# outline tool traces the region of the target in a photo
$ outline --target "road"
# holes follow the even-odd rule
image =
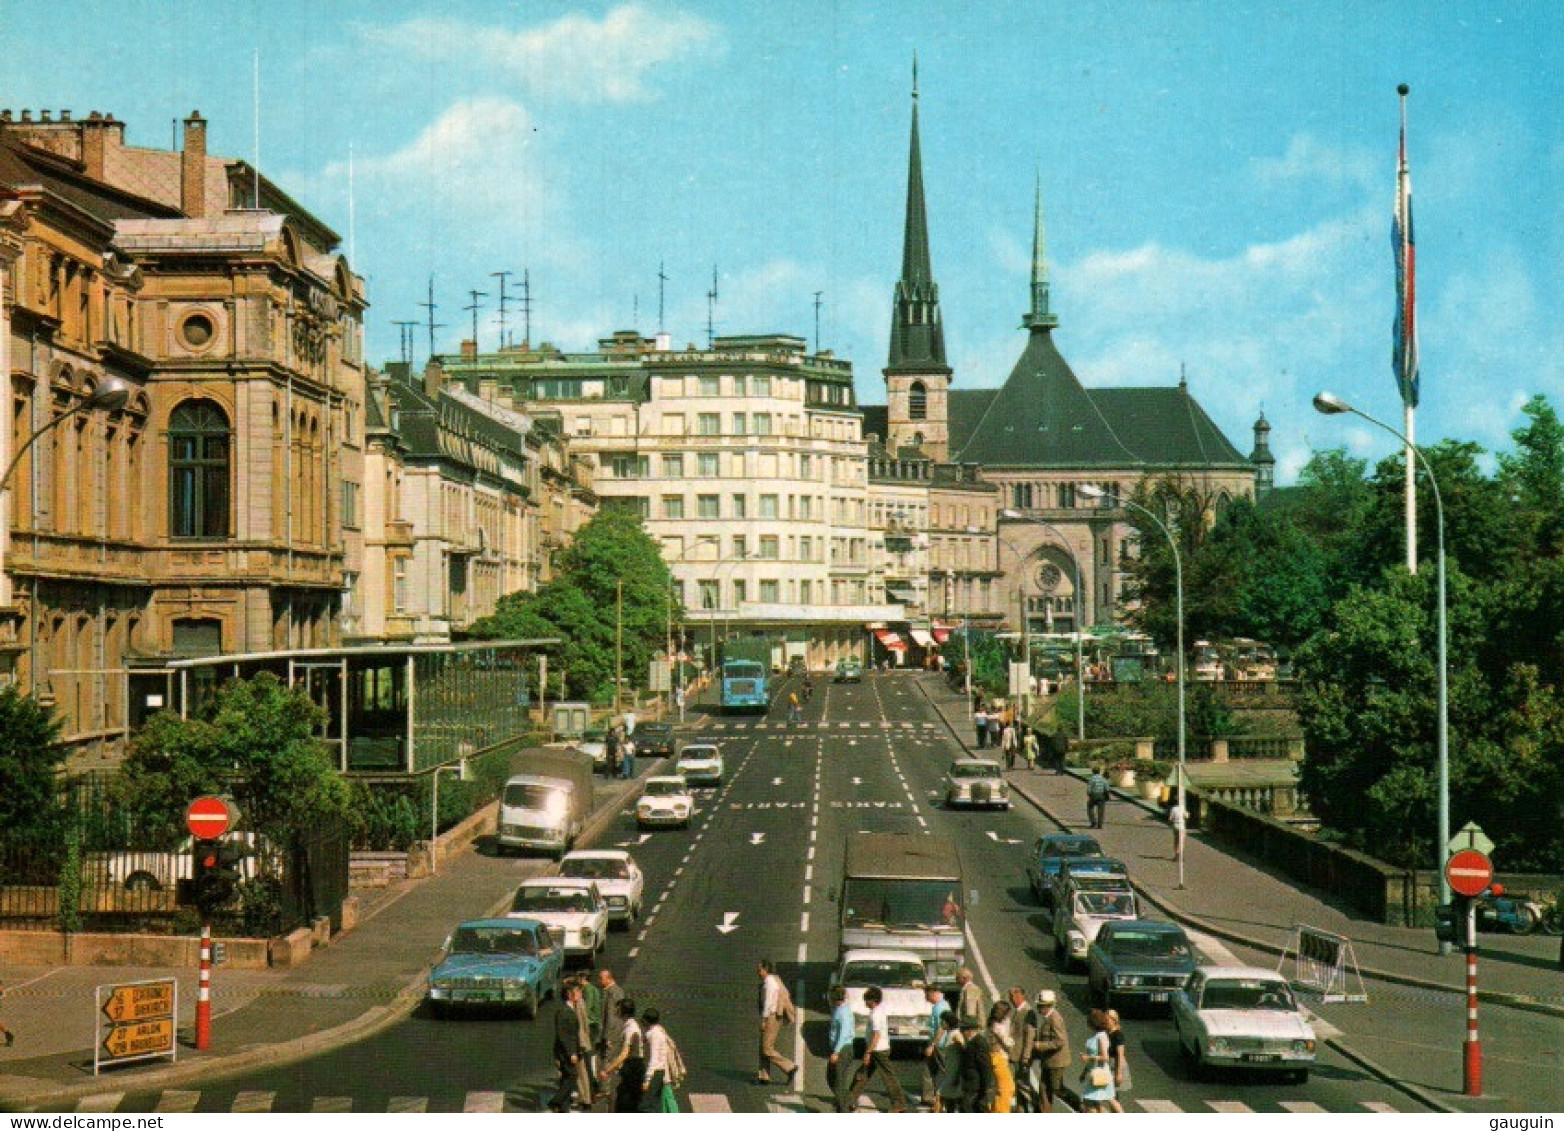
[[[704,792],[691,829],[639,833],[628,809],[599,844],[629,846],[647,874],[644,921],[613,936],[604,957],[640,1006],[659,1006],[692,1071],[681,1101],[693,1110],[750,1112],[828,1110],[822,1049],[825,1029],[824,993],[837,955],[836,902],[845,838],[855,831],[935,832],[958,840],[969,892],[970,963],[990,990],[1057,988],[1073,1044],[1085,1041],[1085,975],[1056,972],[1043,916],[1030,897],[1022,868],[1027,845],[1053,825],[1022,803],[1012,812],[948,812],[932,802],[940,777],[958,748],[912,675],[871,675],[858,685],[819,684],[800,727],[785,725],[785,707],[764,718],[713,718],[684,739],[715,739],[724,749],[728,774],[721,788]],[[551,1092],[552,1005],[536,1021],[483,1017],[435,1021],[425,1009],[368,1040],[292,1066],[177,1092],[107,1093],[102,1106],[118,1111],[535,1111]],[[1125,1018],[1134,1082],[1125,1110],[1150,1112],[1419,1111],[1417,1103],[1326,1048],[1306,1084],[1227,1078],[1191,1081],[1180,1065],[1171,1023],[1164,1017]],[[772,957],[805,1014],[803,1025],[784,1034],[806,1066],[797,1089],[756,1085],[756,963]],[[1216,939],[1194,939],[1207,961],[1233,960]],[[916,1097],[916,1062],[899,1061],[903,1083]],[[537,866],[513,861],[498,865],[534,872]]]

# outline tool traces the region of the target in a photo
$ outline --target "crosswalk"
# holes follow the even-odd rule
[[[1221,1113],[1225,1114],[1294,1113],[1326,1114],[1330,1110],[1311,1100],[1278,1100],[1267,1106],[1255,1106],[1241,1101],[1217,1099],[1179,1101],[1125,1096],[1126,1110],[1147,1113]],[[309,1101],[307,1108],[278,1108],[276,1091],[241,1091],[223,1099],[229,1113],[264,1113],[303,1110],[313,1113],[367,1113],[371,1109],[359,1105],[349,1096],[318,1096]],[[779,1092],[766,1097],[767,1110],[772,1113],[812,1113],[832,1110],[829,1096],[807,1095],[797,1092]],[[192,1113],[199,1107],[213,1111],[212,1104],[203,1105],[201,1091],[172,1089],[159,1094],[153,1113]],[[505,1113],[507,1094],[502,1091],[470,1091],[464,1094],[461,1110],[465,1113]],[[74,1109],[76,1114],[116,1112],[126,1097],[126,1092],[102,1092],[80,1098]],[[690,1112],[717,1114],[734,1112],[730,1097],[722,1093],[689,1093],[685,1098]],[[430,1096],[391,1096],[385,1102],[384,1113],[416,1114],[430,1111]],[[1395,1114],[1399,1109],[1383,1101],[1359,1101],[1353,1110],[1362,1113]],[[861,1112],[877,1110],[876,1098],[866,1094],[858,1101]]]

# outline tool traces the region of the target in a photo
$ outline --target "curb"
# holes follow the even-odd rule
[[[0,1089],[0,1105],[11,1107],[79,1098],[109,1090],[115,1080],[133,1085],[138,1090],[153,1090],[198,1080],[217,1080],[257,1069],[285,1066],[377,1034],[413,1013],[424,1000],[425,974],[421,972],[408,980],[386,1006],[374,1006],[359,1016],[336,1027],[280,1043],[251,1048],[207,1060],[175,1064],[143,1074],[100,1076],[74,1083],[10,1092]],[[665,771],[673,759],[661,758],[647,775],[639,775],[633,788],[589,816],[578,840],[585,842],[602,836],[627,801],[638,797],[646,777]],[[511,899],[507,895],[488,912],[490,917],[502,911]]]

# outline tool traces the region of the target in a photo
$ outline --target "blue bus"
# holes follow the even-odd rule
[[[721,672],[721,706],[723,710],[766,712],[769,708],[768,672],[764,663],[758,660],[745,658],[731,658],[723,660]]]

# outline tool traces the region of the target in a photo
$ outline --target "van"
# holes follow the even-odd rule
[[[593,791],[593,764],[590,756],[576,751],[537,748],[520,752],[512,758],[511,773],[502,789],[496,844],[501,853],[514,849],[538,849],[560,858],[574,845],[591,810]]]
[[[891,949],[918,954],[930,983],[950,985],[965,962],[965,892],[960,859],[954,840],[935,835],[862,832],[847,837],[841,886],[838,893],[840,933],[839,956],[854,949]]]

